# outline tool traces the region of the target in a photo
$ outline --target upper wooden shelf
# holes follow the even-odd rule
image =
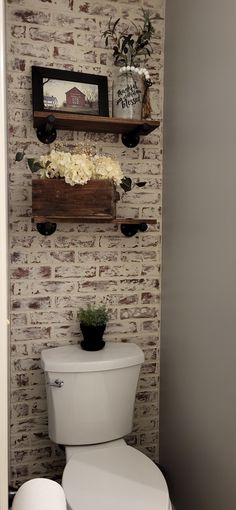
[[[136,132],[139,135],[147,135],[160,126],[160,121],[146,120],[147,119],[137,120],[133,120],[120,118],[93,116],[59,112],[34,111],[33,114],[35,128],[41,127],[47,120],[48,117],[52,115],[55,119],[54,126],[56,128],[67,130],[76,130],[107,133],[117,133],[125,135]]]

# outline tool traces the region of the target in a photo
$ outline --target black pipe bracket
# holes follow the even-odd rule
[[[37,230],[41,235],[48,236],[52,235],[56,230],[57,228],[57,224],[55,223],[46,222],[44,223],[37,223],[36,226]]]
[[[139,232],[144,232],[148,229],[148,225],[145,223],[142,223],[138,224],[121,224],[121,231],[123,235],[127,237],[131,237],[135,235]]]
[[[46,122],[37,128],[36,133],[39,140],[41,142],[45,144],[50,144],[54,142],[57,136],[57,132],[55,127],[55,123],[56,119],[53,115],[49,115],[46,120]]]
[[[122,143],[128,148],[133,148],[137,146],[139,144],[140,140],[140,136],[147,136],[152,130],[153,129],[149,127],[151,126],[145,123],[140,126],[139,126],[129,133],[123,134],[122,135],[121,140],[122,138]]]

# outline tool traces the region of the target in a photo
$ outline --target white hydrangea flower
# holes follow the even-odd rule
[[[119,162],[108,156],[92,156],[84,153],[82,154],[71,154],[70,152],[58,151],[53,149],[49,155],[43,156],[40,157],[40,163],[42,167],[40,172],[41,178],[64,178],[65,182],[73,186],[76,184],[84,185],[91,179],[112,179],[117,185],[121,182],[123,175]]]

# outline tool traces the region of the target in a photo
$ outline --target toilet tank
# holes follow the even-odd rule
[[[43,350],[41,354],[42,364],[46,379],[48,414],[48,426],[50,439],[56,443],[66,445],[80,445],[102,443],[122,437],[131,432],[135,397],[140,368],[144,360],[143,352],[136,344],[128,343],[117,343],[107,342],[104,349],[94,352],[83,351],[79,345],[73,345]]]

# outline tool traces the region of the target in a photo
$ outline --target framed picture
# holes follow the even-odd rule
[[[99,75],[87,74],[78,72],[74,72],[41,67],[32,66],[32,80],[33,102],[33,111],[40,111],[57,112],[72,113],[86,115],[90,115],[109,116],[108,97],[108,88],[107,77]]]

